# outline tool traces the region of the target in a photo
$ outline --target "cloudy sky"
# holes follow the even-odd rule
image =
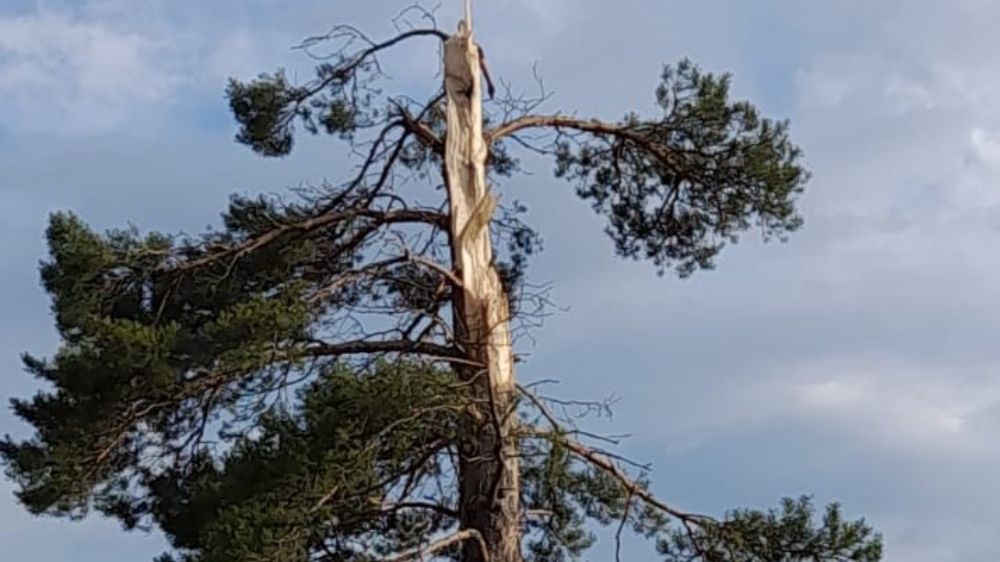
[[[988,0],[840,0],[836,2],[700,0],[479,0],[477,33],[489,54],[494,73],[527,90],[535,60],[554,99],[549,106],[617,119],[627,110],[650,110],[660,65],[688,55],[709,70],[734,72],[736,94],[753,99],[770,115],[790,119],[814,176],[801,205],[807,226],[786,245],[763,245],[751,240],[725,251],[716,270],[682,281],[656,277],[649,264],[617,262],[595,216],[544,168],[504,187],[528,203],[547,246],[531,273],[536,281],[552,281],[561,311],[521,349],[531,355],[520,376],[562,379],[561,392],[581,397],[618,396],[617,416],[599,427],[632,434],[626,452],[654,464],[655,491],[699,512],[772,505],[783,495],[815,494],[817,501],[841,500],[851,515],[864,515],[885,533],[889,562],[993,562],[1000,557],[1000,442],[1000,64],[999,3]],[[20,352],[50,353],[56,345],[46,298],[36,283],[47,212],[71,208],[102,229],[133,223],[149,229],[194,232],[215,221],[230,192],[273,191],[337,176],[335,141],[307,142],[289,159],[265,162],[236,144],[222,93],[227,76],[247,77],[273,68],[306,69],[305,61],[288,47],[339,22],[386,34],[403,3],[335,0],[3,0],[0,4],[0,332],[0,397],[25,396],[36,388],[18,369]],[[159,536],[122,533],[114,522],[95,520],[76,523],[30,518],[17,507],[8,484],[0,484],[0,536],[3,558],[20,562],[120,562],[150,559],[164,547]],[[415,48],[390,69],[394,88],[412,90],[436,70],[435,50]],[[26,428],[1,411],[0,432],[26,436]],[[451,28],[459,0],[444,0],[439,21]],[[634,548],[631,559],[653,560],[647,551]]]

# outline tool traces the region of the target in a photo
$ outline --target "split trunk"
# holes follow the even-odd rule
[[[465,562],[520,562],[521,519],[519,467],[516,436],[517,415],[514,411],[516,388],[513,368],[508,301],[494,262],[489,226],[497,202],[486,182],[486,166],[488,151],[483,134],[481,71],[480,54],[469,27],[463,24],[445,44],[445,87],[447,99],[447,133],[444,171],[450,206],[450,238],[453,262],[463,286],[454,292],[453,310],[456,339],[477,366],[460,368],[460,375],[472,390],[473,398],[463,430],[459,471],[460,516],[462,529],[478,531],[484,541],[465,541],[463,555]]]

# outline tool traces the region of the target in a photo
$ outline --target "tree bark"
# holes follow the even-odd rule
[[[483,367],[457,367],[474,394],[462,439],[459,472],[460,518],[463,529],[473,529],[483,537],[487,552],[472,543],[464,544],[464,562],[521,562],[520,479],[516,437],[517,416],[514,410],[516,388],[509,324],[509,305],[494,262],[489,227],[497,202],[486,182],[486,165],[488,150],[483,134],[480,54],[469,27],[464,23],[444,44],[447,123],[444,170],[450,205],[450,235],[453,261],[462,286],[455,294],[453,308],[456,336],[468,356]]]

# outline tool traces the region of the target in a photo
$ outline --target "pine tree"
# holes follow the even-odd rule
[[[517,383],[510,326],[529,313],[532,296],[523,281],[528,258],[539,250],[537,233],[520,219],[523,206],[500,207],[493,186],[518,172],[515,148],[534,150],[554,159],[555,175],[576,185],[576,193],[606,218],[617,253],[684,276],[710,267],[721,249],[751,227],[782,239],[802,224],[794,203],[808,179],[785,123],[762,118],[751,103],[729,100],[729,77],[706,74],[688,60],[665,68],[655,93],[660,112],[650,118],[630,113],[618,122],[534,114],[538,101],[506,95],[482,107],[483,53],[473,39],[469,9],[456,34],[416,27],[380,43],[345,25],[303,46],[340,38],[346,46],[317,66],[315,80],[295,86],[280,72],[228,85],[230,106],[240,127],[237,140],[265,156],[286,156],[300,130],[337,136],[362,162],[342,183],[296,192],[293,197],[233,197],[219,229],[192,238],[125,230],[97,233],[72,213],[54,213],[46,231],[51,255],[40,270],[63,342],[54,358],[23,357],[27,370],[48,386],[32,399],[12,401],[16,414],[35,428],[33,439],[0,441],[0,453],[28,511],[77,518],[93,510],[118,519],[129,529],[159,527],[173,544],[163,562],[357,562],[435,558],[477,562],[557,562],[581,556],[594,542],[593,528],[603,525],[649,538],[664,561],[875,561],[881,558],[881,538],[863,521],[845,521],[833,504],[817,522],[810,499],[788,500],[774,511],[736,510],[719,519],[683,511],[652,494],[645,474],[555,413],[550,400]],[[389,48],[423,48],[436,41],[444,56],[444,86],[424,101],[382,93],[378,55]],[[417,195],[441,201],[435,205],[419,204]]]

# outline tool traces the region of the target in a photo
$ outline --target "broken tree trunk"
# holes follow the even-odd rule
[[[445,174],[450,206],[450,234],[453,262],[462,283],[462,290],[456,290],[453,305],[456,336],[471,358],[483,367],[464,368],[461,374],[473,390],[473,400],[465,427],[459,468],[460,516],[463,529],[472,529],[481,534],[488,552],[484,554],[475,541],[467,541],[463,553],[464,562],[520,562],[521,527],[519,463],[517,456],[515,400],[515,385],[507,297],[494,264],[489,227],[497,203],[486,182],[487,149],[483,134],[480,52],[473,39],[467,20],[460,23],[458,32],[447,40],[444,46],[445,87],[447,102],[447,131],[445,161]]]

